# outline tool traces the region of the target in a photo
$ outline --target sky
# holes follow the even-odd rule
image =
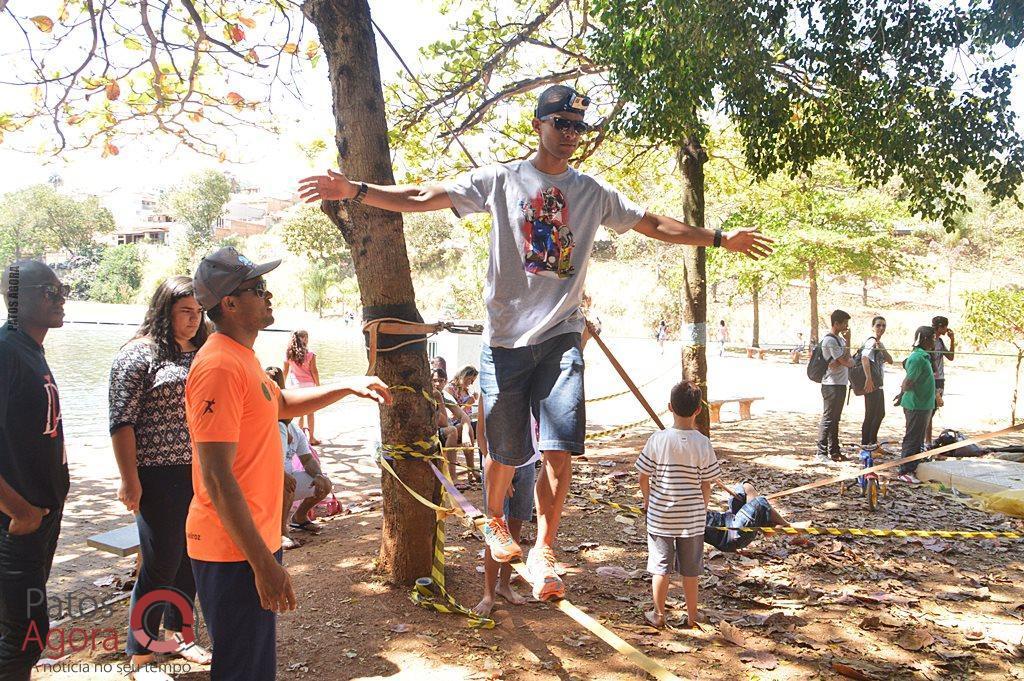
[[[9,144],[0,145],[0,192],[10,191],[26,185],[45,181],[55,173],[61,176],[67,188],[79,192],[107,194],[117,190],[144,191],[172,185],[191,173],[209,167],[228,171],[244,183],[260,187],[273,194],[289,194],[295,187],[298,179],[322,168],[311,168],[298,146],[320,137],[330,144],[333,124],[325,61],[321,60],[318,70],[306,68],[300,85],[303,102],[284,97],[275,106],[275,117],[283,131],[280,137],[253,130],[241,130],[239,148],[251,159],[246,162],[218,162],[175,145],[170,140],[154,138],[123,143],[118,157],[101,159],[99,148],[75,152],[59,159],[11,151]],[[370,0],[372,16],[413,69],[417,70],[419,49],[432,41],[448,37],[450,19],[435,12],[436,0],[401,0],[402,12],[395,12],[396,0]],[[1015,56],[1017,65],[1014,88],[1014,109],[1018,115],[1018,129],[1024,132],[1024,49],[1018,49]],[[390,79],[401,67],[387,46],[377,37],[378,55],[385,80]],[[0,85],[0,102],[11,95],[10,86]]]
[[[255,130],[239,130],[242,149],[259,149],[259,154],[251,154],[256,160],[244,163],[224,162],[199,155],[168,140],[153,139],[121,143],[118,157],[102,159],[99,148],[75,152],[59,159],[9,150],[9,145],[0,145],[0,193],[45,181],[55,173],[60,175],[66,187],[80,192],[105,194],[114,190],[143,191],[171,185],[197,170],[212,168],[228,171],[243,182],[265,188],[270,194],[288,193],[296,187],[298,179],[313,172],[298,145],[320,137],[330,142],[333,132],[330,92],[326,69],[326,60],[322,59],[316,71],[306,66],[300,88],[304,99],[301,103],[284,96],[275,106],[276,119],[284,133],[278,136]],[[448,19],[435,11],[436,0],[401,0],[404,12],[384,11],[394,7],[396,0],[370,0],[372,16],[409,65],[416,69],[418,49],[448,34]],[[382,73],[387,80],[402,68],[388,47],[378,38],[378,54]],[[5,99],[11,86],[0,85],[0,102]]]

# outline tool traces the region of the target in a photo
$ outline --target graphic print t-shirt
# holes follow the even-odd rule
[[[538,344],[561,333],[582,332],[584,322],[579,309],[588,261],[599,225],[603,225],[621,234],[634,227],[646,211],[602,181],[570,168],[557,176],[539,172],[529,160],[478,168],[445,185],[456,215],[463,217],[476,213],[490,213],[492,222],[487,282],[484,293],[488,314],[483,341],[492,346],[511,348]]]
[[[12,488],[34,506],[54,510],[62,507],[69,488],[69,477],[61,418],[61,408],[57,386],[46,361],[43,348],[33,339],[21,331],[0,326],[0,474]],[[11,519],[0,511],[0,523],[6,530]]]
[[[190,558],[215,562],[241,562],[246,557],[229,536],[204,484],[196,443],[221,442],[238,443],[232,471],[247,503],[254,523],[269,550],[275,553],[280,547],[280,530],[284,475],[282,446],[278,426],[279,388],[264,372],[253,351],[221,333],[213,333],[196,355],[186,383],[185,399],[187,419],[194,449],[192,472],[194,492],[186,523],[187,550]]]

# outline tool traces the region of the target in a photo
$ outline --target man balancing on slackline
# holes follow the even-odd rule
[[[351,181],[342,173],[333,171],[301,180],[300,193],[305,201],[342,200],[397,212],[419,212],[450,208],[460,217],[483,212],[491,214],[490,253],[485,298],[488,313],[483,335],[480,378],[486,416],[488,455],[483,469],[488,502],[484,537],[495,560],[506,563],[522,557],[522,550],[510,535],[501,509],[515,471],[531,455],[530,410],[540,424],[539,446],[545,462],[536,482],[537,540],[527,559],[535,598],[545,600],[564,596],[564,586],[555,571],[554,543],[571,476],[571,456],[584,452],[585,414],[581,333],[585,324],[580,308],[586,270],[599,224],[621,233],[634,229],[646,236],[670,243],[721,247],[757,258],[771,253],[771,240],[751,228],[728,232],[698,228],[664,216],[651,214],[604,182],[568,166],[583,136],[592,129],[583,119],[590,100],[565,85],[553,85],[540,94],[532,123],[540,144],[531,159],[478,168],[446,184],[423,186],[383,186]]]

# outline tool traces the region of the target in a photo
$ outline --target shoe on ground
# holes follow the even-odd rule
[[[301,547],[303,545],[297,541],[286,535],[282,535],[281,541],[281,545],[282,549],[286,550],[290,550]]]
[[[914,474],[910,473],[904,473],[899,475],[898,476],[898,480],[905,483],[910,484],[919,484],[922,482]]]
[[[563,598],[565,594],[564,585],[556,570],[556,561],[553,549],[546,546],[537,546],[530,550],[527,561],[527,566],[533,585],[533,595],[535,599],[542,601]]]
[[[832,459],[828,455],[819,453],[815,455],[814,460],[819,463],[832,463]]]
[[[482,527],[483,536],[494,560],[500,563],[508,563],[522,558],[522,549],[512,538],[504,517],[492,517]]]

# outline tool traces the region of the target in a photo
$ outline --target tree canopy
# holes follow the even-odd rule
[[[79,200],[59,191],[49,184],[37,184],[6,194],[0,200],[0,260],[7,262],[15,258],[41,256],[47,253],[62,252],[69,257],[93,243],[94,236],[112,232],[115,225],[111,214],[94,196]]]
[[[612,125],[626,135],[679,144],[691,136],[704,137],[710,115],[725,114],[736,124],[744,141],[747,166],[760,180],[779,170],[795,175],[807,173],[818,158],[845,159],[860,182],[877,185],[899,177],[911,209],[928,218],[939,218],[948,226],[967,203],[963,188],[967,172],[976,170],[992,198],[1012,197],[1024,178],[1024,140],[1016,131],[1011,102],[1013,64],[1000,56],[1007,46],[1019,43],[1021,29],[1007,3],[853,0],[745,0],[741,2],[705,3],[692,0],[594,0],[593,11],[598,22],[591,36],[592,56],[610,67],[610,78],[626,108]]]

